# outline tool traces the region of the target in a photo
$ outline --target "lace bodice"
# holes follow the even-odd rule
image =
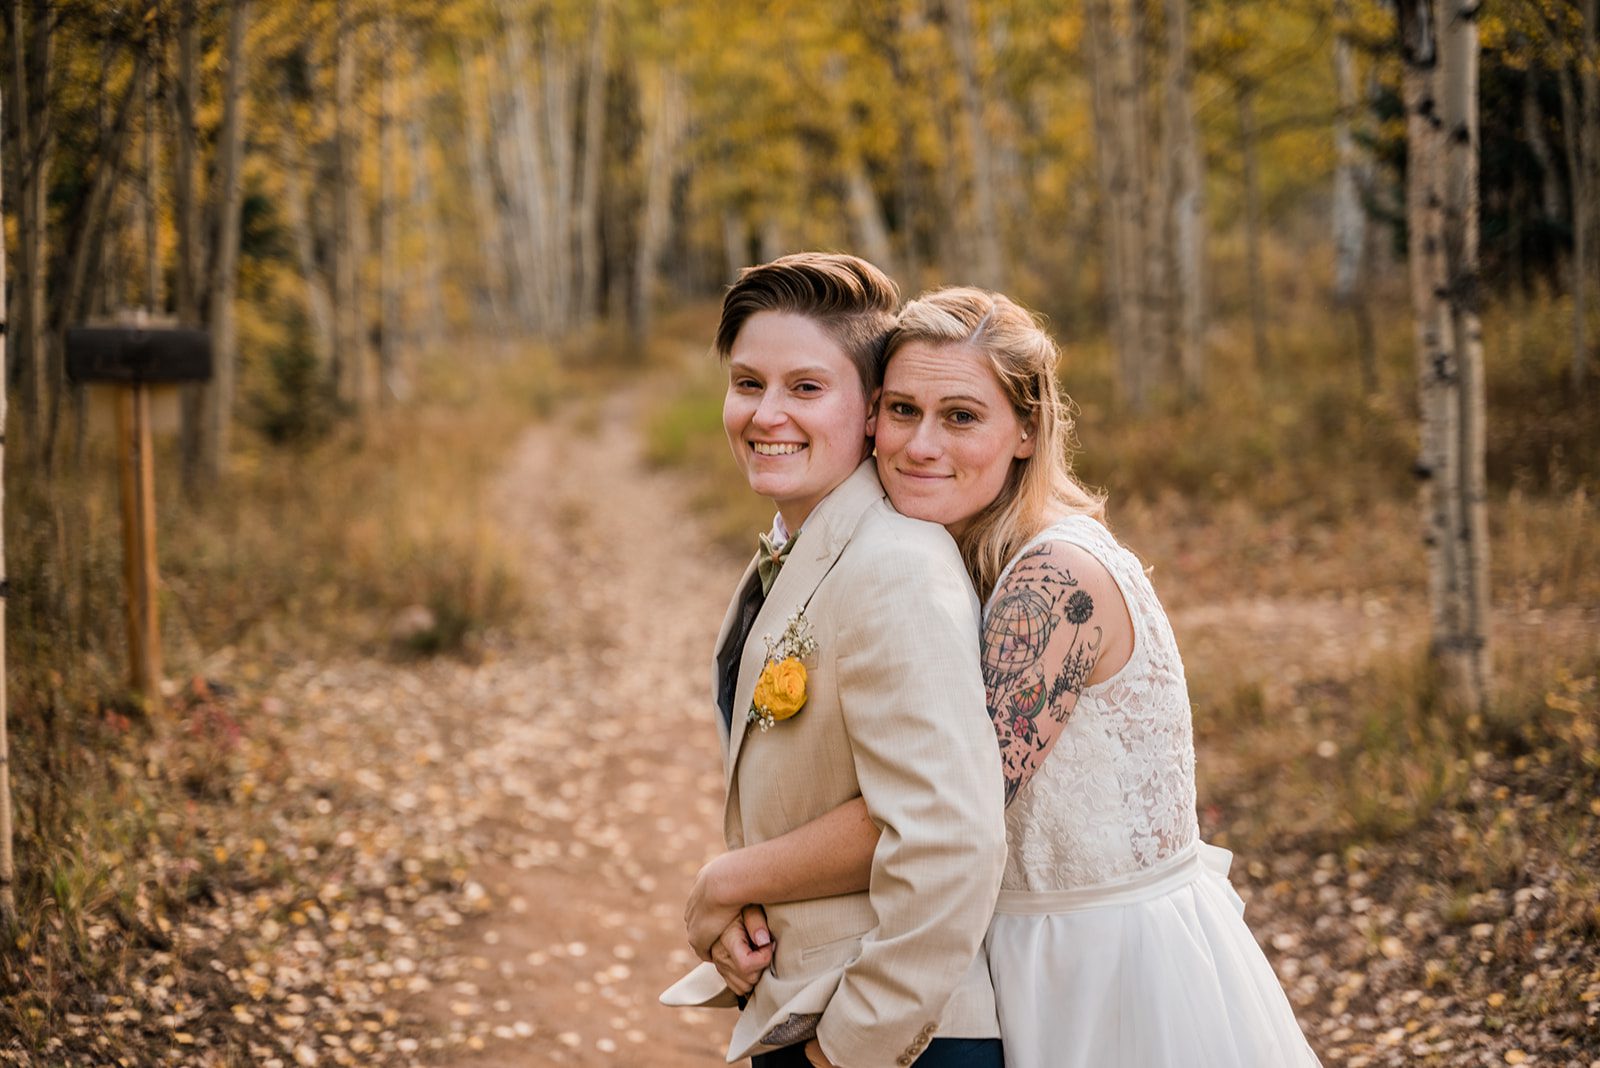
[[[1086,516],[1071,516],[1050,527],[1022,549],[1002,573],[997,590],[1019,557],[1043,541],[1064,540],[1089,552],[1106,567],[1118,585],[1132,618],[1135,645],[1128,663],[1111,678],[1085,688],[1051,752],[1007,810],[1008,857],[1003,888],[1044,892],[1090,886],[1131,875],[1174,856],[1198,838],[1191,714],[1184,672],[1172,629],[1139,560],[1096,521]]]

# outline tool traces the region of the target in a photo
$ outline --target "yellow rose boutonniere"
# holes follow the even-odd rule
[[[763,670],[754,693],[753,704],[759,709],[764,709],[772,721],[782,721],[796,714],[803,706],[807,697],[806,689],[807,675],[804,665],[796,658],[790,657],[780,661],[768,663]]]
[[[757,726],[764,732],[778,722],[791,718],[803,708],[808,696],[808,675],[803,659],[815,653],[816,643],[810,632],[810,625],[802,610],[791,617],[781,635],[775,639],[770,636],[764,638],[767,650],[766,661],[757,682],[747,716],[747,724]]]

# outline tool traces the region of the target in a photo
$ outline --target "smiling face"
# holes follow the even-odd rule
[[[847,354],[816,321],[799,314],[767,310],[751,315],[740,329],[729,353],[729,384],[723,407],[723,422],[731,448],[752,489],[773,501],[791,532],[797,530],[814,507],[852,473],[866,454],[872,419],[860,376]]]
[[[956,536],[1001,493],[1014,460],[1032,455],[1035,443],[1009,401],[987,358],[968,345],[911,341],[894,351],[886,369],[876,425],[877,470],[894,507],[904,515],[939,523]]]

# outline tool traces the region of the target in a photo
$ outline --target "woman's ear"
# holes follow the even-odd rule
[[[1014,457],[1019,459],[1031,457],[1035,453],[1036,441],[1036,434],[1034,426],[1030,423],[1023,423],[1021,431],[1021,437]]]
[[[882,391],[881,387],[873,390],[868,399],[868,413],[865,428],[866,436],[870,438],[875,436],[876,423]]]

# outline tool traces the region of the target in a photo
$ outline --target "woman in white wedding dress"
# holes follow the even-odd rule
[[[1273,971],[1242,919],[1243,906],[1226,879],[1230,855],[1198,839],[1190,707],[1183,668],[1170,625],[1141,563],[1102,525],[1100,501],[1074,481],[1066,455],[1072,427],[1055,381],[1059,350],[1030,314],[1002,296],[975,289],[948,289],[925,295],[904,308],[886,347],[887,364],[876,424],[877,461],[883,486],[899,512],[946,525],[960,546],[985,606],[981,649],[989,706],[1004,760],[1009,859],[986,945],[1009,1068],[1295,1068],[1317,1064]],[[685,916],[692,944],[761,939],[759,903],[785,900],[802,873],[813,897],[820,880],[841,892],[864,887],[878,832],[859,800],[785,837],[717,857],[698,876]],[[814,1044],[806,1053],[818,1065],[828,1064]]]

